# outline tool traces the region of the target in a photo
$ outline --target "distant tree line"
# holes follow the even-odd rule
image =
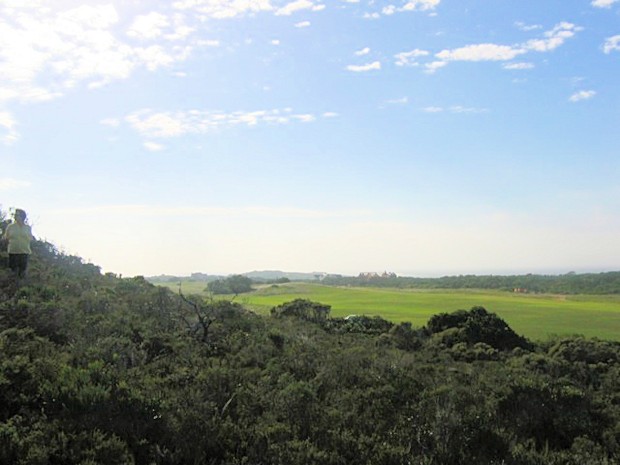
[[[504,276],[500,275],[470,275],[448,276],[436,278],[424,278],[389,276],[370,276],[361,275],[356,277],[328,276],[323,279],[322,283],[328,285],[365,287],[363,286],[405,288],[434,289],[489,289],[507,291],[514,291],[538,293],[577,294],[615,294],[620,293],[620,271],[611,272],[578,274],[573,272],[561,275],[543,275],[533,274]]]
[[[154,283],[168,283],[191,282],[208,282],[213,281],[224,278],[224,276],[216,275],[209,275],[205,273],[196,272],[191,274],[190,276],[184,276],[166,275],[164,274],[156,276],[150,276],[146,278],[149,282]]]

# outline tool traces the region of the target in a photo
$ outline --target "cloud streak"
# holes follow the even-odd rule
[[[319,11],[325,8],[325,6],[319,3],[314,2],[309,0],[297,0],[292,2],[285,5],[284,7],[276,9],[275,14],[278,16],[288,16],[300,11],[304,10]]]
[[[172,3],[173,8],[182,11],[190,10],[205,18],[222,19],[228,19],[247,14],[252,14],[273,11],[274,9],[269,0],[249,0],[241,1],[219,0],[179,0]]]
[[[362,65],[349,65],[345,68],[349,71],[358,73],[363,72],[367,72],[381,69],[381,64],[378,60],[373,62]]]
[[[435,53],[433,61],[424,64],[425,72],[432,74],[440,68],[444,67],[450,62],[494,62],[509,61],[531,52],[537,52],[541,53],[550,52],[558,48],[583,28],[567,22],[561,22],[554,26],[551,30],[544,32],[542,38],[531,39],[525,42],[509,45],[489,43],[472,44],[451,49],[445,49]],[[409,52],[402,52],[395,55],[397,66],[420,66],[419,59],[430,55],[427,51],[416,49]],[[521,62],[503,65],[505,69],[520,70],[533,68],[534,64]],[[606,50],[615,45],[612,43],[606,46]]]
[[[602,8],[610,8],[613,4],[617,2],[619,0],[595,0],[591,3],[593,7]]]
[[[500,45],[489,43],[478,44],[470,45],[450,50],[444,50],[434,55],[441,60],[446,61],[505,61],[514,59],[517,56],[526,52],[523,48],[517,48],[512,46]]]
[[[195,110],[172,112],[158,112],[148,109],[139,110],[127,115],[124,119],[131,127],[143,136],[151,138],[168,138],[181,136],[187,134],[205,134],[220,129],[237,126],[280,125],[294,123],[309,123],[318,119],[315,115],[307,113],[294,113],[291,108],[280,109],[249,111],[236,111],[227,113],[214,111]],[[327,112],[321,116],[326,118],[335,116],[335,113]]]
[[[434,10],[439,4],[441,0],[409,0],[404,2],[399,6],[391,4],[384,7],[381,9],[382,14],[390,16],[396,13],[408,12],[415,11],[425,11]]]
[[[419,66],[418,58],[428,56],[429,52],[425,50],[415,49],[407,52],[402,52],[395,55],[396,60],[395,64],[398,66]]]
[[[573,102],[577,102],[585,100],[588,100],[592,98],[596,95],[596,92],[592,90],[583,90],[573,94],[569,97],[569,101]]]
[[[526,62],[518,62],[514,63],[508,63],[503,66],[504,69],[511,70],[525,70],[532,69],[536,66],[532,63]]]
[[[422,111],[429,113],[439,113],[446,112],[456,114],[465,114],[486,113],[490,110],[484,108],[466,107],[458,105],[452,105],[454,106],[447,107],[431,106],[422,108]]]

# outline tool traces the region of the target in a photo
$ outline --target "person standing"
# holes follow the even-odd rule
[[[16,209],[14,215],[15,221],[8,226],[4,234],[4,239],[8,240],[9,268],[20,278],[25,277],[26,270],[28,265],[28,261],[31,250],[30,244],[33,238],[30,226],[26,222],[27,215],[25,211],[21,209]]]

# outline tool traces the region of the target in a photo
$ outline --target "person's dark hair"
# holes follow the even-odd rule
[[[16,209],[15,211],[15,215],[16,217],[20,217],[23,220],[25,220],[27,216],[26,212],[22,209]]]

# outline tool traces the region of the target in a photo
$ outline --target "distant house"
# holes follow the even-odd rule
[[[528,290],[525,288],[514,288],[513,291],[515,293],[528,293]]]

